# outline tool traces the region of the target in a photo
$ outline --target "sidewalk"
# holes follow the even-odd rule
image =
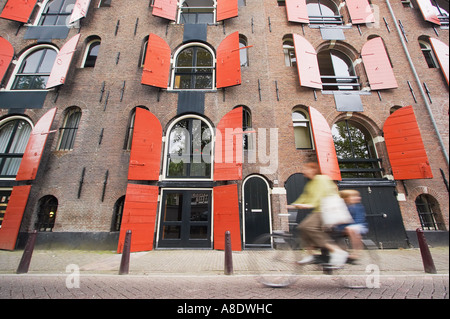
[[[224,252],[212,250],[158,250],[147,252],[131,253],[129,275],[224,275]],[[76,265],[82,274],[118,274],[122,255],[111,251],[50,250],[34,250],[28,274],[66,274],[66,268],[70,265]],[[403,275],[421,275],[425,274],[420,249],[400,249],[396,250],[378,250],[379,257],[382,274]],[[12,251],[0,251],[0,274],[15,274],[24,250]],[[440,247],[430,249],[438,274],[449,274],[449,247]],[[233,252],[233,266],[235,275],[244,275],[253,273],[248,261],[246,250],[241,252]],[[267,252],[261,251],[258,255],[263,261]]]

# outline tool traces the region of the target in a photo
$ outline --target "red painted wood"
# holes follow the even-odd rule
[[[228,19],[233,18],[238,16],[238,0],[217,0],[217,21],[222,21]]]
[[[380,90],[397,88],[398,86],[391,64],[381,37],[376,37],[366,42],[362,48],[361,53],[367,75],[369,80],[370,86],[372,90]]]
[[[235,86],[241,84],[241,73],[239,39],[239,32],[235,32],[225,38],[219,46],[217,50],[217,60],[216,71],[217,75],[216,84],[217,88],[221,88]]]
[[[147,110],[140,108],[136,108],[132,145],[130,155],[130,160],[128,178],[130,180],[159,180],[161,163],[162,137],[163,136],[162,127],[157,117]]]
[[[70,67],[74,53],[75,53],[78,42],[82,34],[77,34],[67,41],[61,49],[57,56],[47,83],[46,88],[49,89],[64,84],[67,76],[68,71]]]
[[[422,179],[433,178],[433,176],[421,135],[417,122],[414,111],[412,106],[407,106],[395,111],[386,121],[383,128],[385,141],[393,174],[395,179],[399,180]]]
[[[161,17],[167,19],[171,21],[176,21],[178,6],[177,0],[155,0],[154,2],[152,14],[155,16]]]
[[[448,45],[441,41],[434,38],[430,38],[430,42],[432,46],[434,52],[440,66],[442,72],[446,80],[447,84],[449,84],[449,49]]]
[[[371,7],[368,0],[345,0],[346,4],[350,14],[352,24],[357,24],[374,23],[375,21],[374,15]]]
[[[293,33],[294,44],[296,56],[300,85],[304,87],[316,88],[317,89],[322,89],[322,84],[320,74],[319,66],[317,58],[317,54],[314,48],[308,40],[301,36]]]
[[[216,131],[216,139],[214,161],[214,181],[237,180],[242,180],[242,161],[243,133],[242,127],[243,117],[243,111],[242,107],[237,107],[224,116],[217,126]]]
[[[14,49],[12,45],[7,40],[2,37],[0,37],[0,83],[3,78],[13,58],[14,54]]]
[[[7,206],[2,225],[0,229],[0,249],[9,250],[14,250],[16,245],[17,238],[20,228],[23,216],[28,200],[29,195],[31,190],[31,185],[27,185],[23,186],[14,186],[11,195],[10,199]]]
[[[0,18],[26,23],[27,23],[31,15],[36,4],[37,0],[8,0],[1,14],[0,13]]]
[[[150,34],[149,38],[141,83],[147,85],[167,89],[169,80],[170,69],[171,65],[171,50],[168,44],[161,38],[154,34]]]
[[[288,21],[292,22],[305,23],[309,23],[309,18],[307,9],[306,0],[286,0],[286,6]]]
[[[153,244],[158,203],[159,187],[155,186],[144,185],[128,184],[126,194],[124,209],[122,219],[118,248],[117,252],[120,253],[122,252],[127,230],[132,230],[131,243],[131,252],[148,251],[153,250]]]
[[[72,23],[86,17],[91,1],[92,0],[77,0],[75,4],[75,6],[72,12],[71,19],[70,17],[69,23]]]
[[[49,133],[58,108],[53,108],[46,113],[36,124],[30,135],[30,137],[21,162],[16,178],[17,181],[21,181],[34,180],[36,176],[41,160]]]
[[[219,186],[213,188],[214,200],[214,249],[219,250],[225,250],[225,232],[229,230],[231,234],[232,250],[235,251],[242,251],[241,238],[241,234],[239,212],[238,189],[236,184]]]
[[[342,180],[334,143],[330,127],[326,119],[319,111],[312,107],[309,107],[310,121],[313,134],[316,152],[318,161],[322,174],[328,175],[332,180]]]

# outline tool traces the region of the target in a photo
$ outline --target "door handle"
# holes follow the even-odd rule
[[[261,209],[251,209],[251,212],[256,213],[261,213],[264,211]]]
[[[385,213],[381,213],[379,214],[369,214],[365,216],[368,217],[381,217],[385,219],[389,216]]]

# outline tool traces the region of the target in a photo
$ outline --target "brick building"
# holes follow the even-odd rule
[[[235,251],[251,247],[255,237],[272,229],[288,229],[294,218],[301,219],[305,212],[287,214],[286,205],[302,192],[306,180],[301,173],[304,162],[317,161],[323,173],[333,178],[341,189],[354,188],[361,192],[369,220],[371,238],[387,249],[415,244],[415,228],[424,228],[430,241],[448,241],[448,26],[448,0],[345,0],[141,0],[137,1],[103,0],[0,0],[0,249],[12,249],[23,244],[28,232],[38,230],[38,243],[51,247],[65,246],[122,249],[125,232],[132,229],[132,251],[160,248],[224,248],[224,232],[230,230]]]

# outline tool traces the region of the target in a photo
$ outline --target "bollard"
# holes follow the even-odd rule
[[[436,274],[437,272],[435,267],[434,262],[429,249],[423,230],[417,227],[416,231],[417,235],[423,263],[425,272],[427,273]]]
[[[131,242],[131,230],[127,230],[123,248],[121,262],[120,266],[119,275],[125,275],[129,273],[130,252]]]
[[[36,240],[37,234],[37,230],[32,231],[34,232],[29,233],[29,237],[26,244],[22,257],[17,270],[15,274],[23,274],[28,273],[29,268]]]
[[[224,270],[225,275],[232,275],[233,273],[233,267],[232,254],[231,235],[230,231],[226,231],[225,234],[225,272]]]

